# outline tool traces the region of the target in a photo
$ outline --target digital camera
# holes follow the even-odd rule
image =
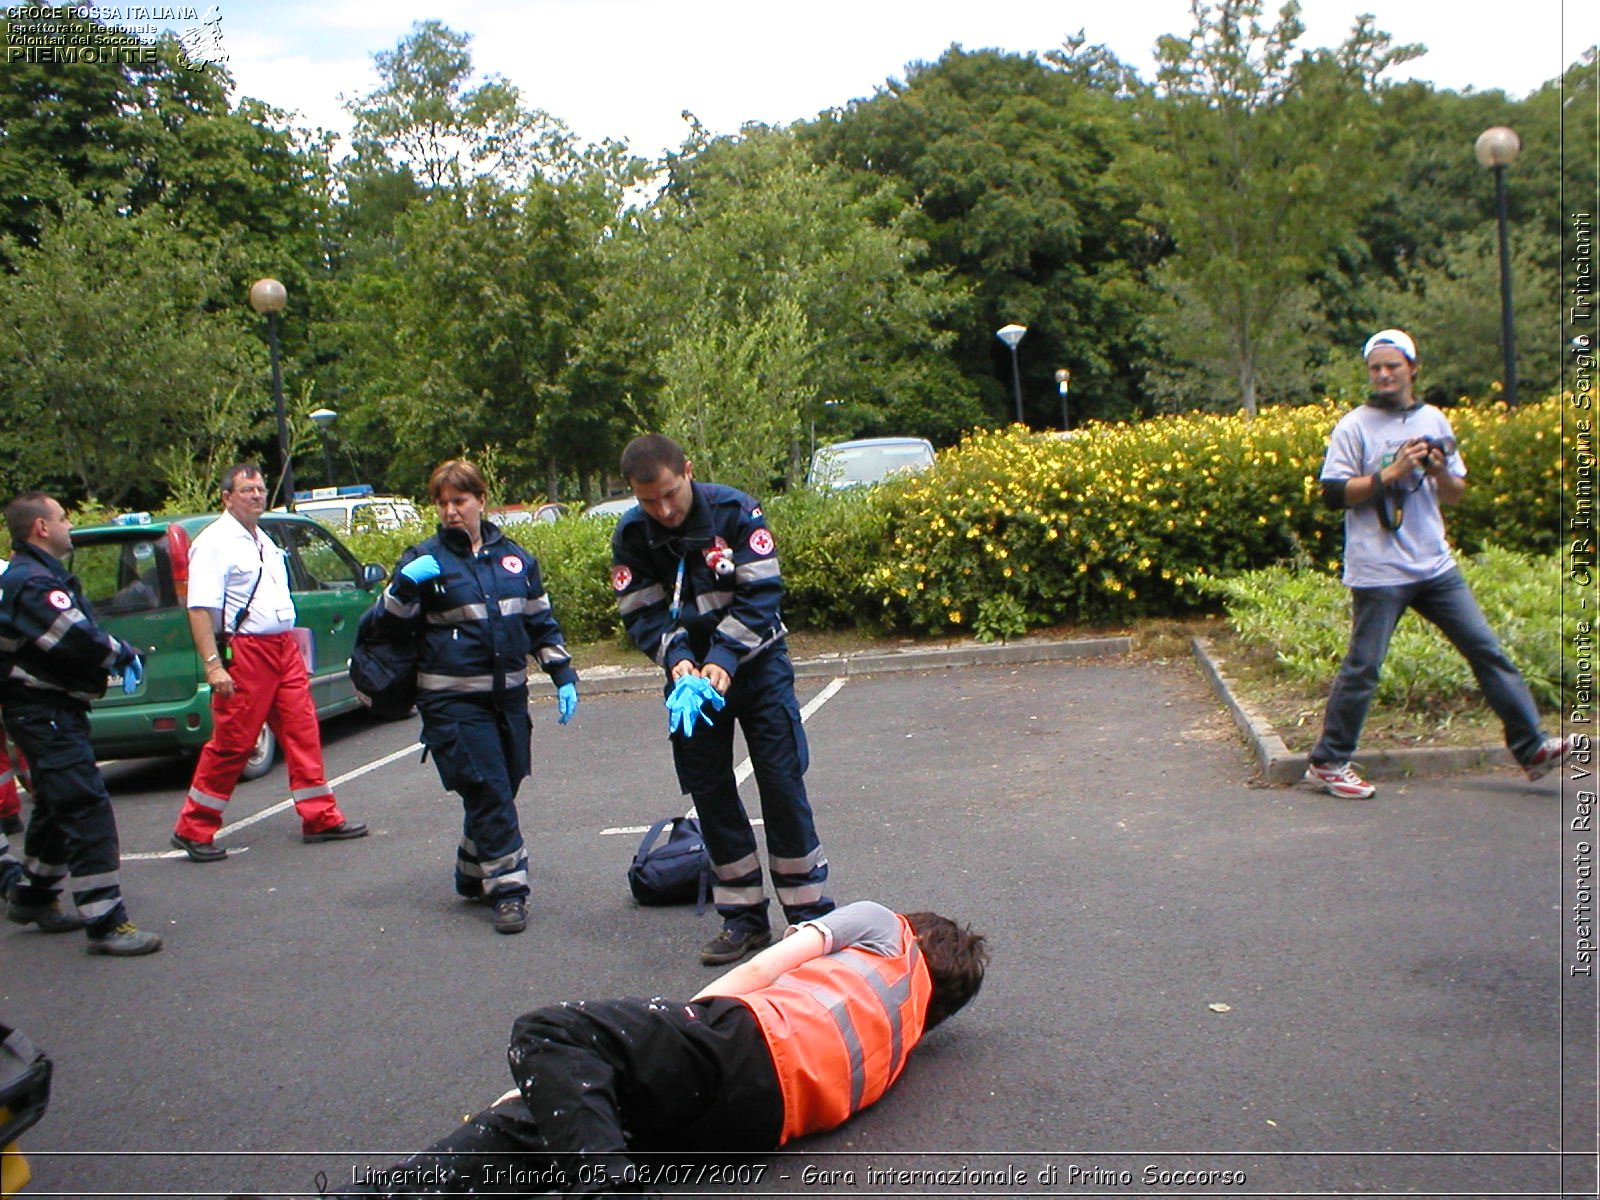
[[[1440,436],[1438,437],[1427,437],[1423,439],[1428,448],[1430,454],[1436,449],[1447,459],[1457,451],[1457,442],[1455,438],[1448,436]]]

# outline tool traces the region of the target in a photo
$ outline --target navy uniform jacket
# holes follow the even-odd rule
[[[441,526],[437,535],[403,552],[380,602],[379,633],[388,640],[403,641],[420,631],[418,707],[455,697],[492,696],[503,702],[526,703],[527,659],[534,656],[556,686],[578,680],[543,586],[537,560],[489,521],[482,522],[482,548],[473,556],[466,532]],[[440,563],[441,575],[420,586],[399,573],[407,563],[429,553]]]
[[[716,663],[732,677],[742,663],[752,661],[783,640],[786,633],[780,614],[783,585],[774,542],[759,505],[748,495],[723,485],[693,483],[693,503],[682,527],[668,530],[637,507],[622,516],[614,532],[612,582],[627,633],[637,646],[669,672],[684,659],[701,666]],[[674,590],[678,591],[679,613],[672,616]]]
[[[84,708],[106,692],[109,672],[133,660],[135,649],[99,628],[78,580],[54,556],[27,542],[17,547],[9,567],[0,578],[0,700],[59,701],[67,696]]]

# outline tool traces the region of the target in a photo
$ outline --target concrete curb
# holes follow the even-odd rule
[[[974,643],[945,648],[881,652],[819,657],[795,661],[796,678],[865,675],[882,673],[1065,660],[1083,657],[1126,654],[1131,650],[1132,637],[1116,636],[1089,639],[1024,641],[995,645]],[[586,695],[655,690],[664,686],[661,671],[647,668],[604,675],[583,674],[580,691]]]
[[[1303,777],[1309,760],[1305,753],[1291,753],[1269,720],[1236,696],[1223,669],[1225,662],[1213,653],[1209,639],[1197,636],[1191,639],[1191,650],[1199,669],[1250,744],[1265,783],[1282,785],[1296,783]],[[1511,754],[1502,746],[1478,746],[1381,750],[1362,753],[1359,760],[1362,775],[1370,779],[1393,779],[1425,774],[1434,775],[1494,766],[1516,766]]]

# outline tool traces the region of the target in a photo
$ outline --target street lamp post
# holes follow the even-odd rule
[[[1069,427],[1068,393],[1070,384],[1071,372],[1069,368],[1061,368],[1056,370],[1055,374],[1062,405],[1062,427],[1065,432]]]
[[[280,457],[280,472],[286,509],[294,510],[294,481],[287,422],[283,396],[278,337],[278,316],[285,307],[287,295],[284,286],[275,279],[266,278],[256,281],[250,288],[249,301],[253,309],[267,319],[273,391]]]
[[[1013,379],[1016,421],[1019,425],[1023,422],[1022,398],[1018,360],[1018,345],[1027,332],[1027,327],[1019,324],[1009,323],[996,332],[996,336],[1010,349],[1013,371]]]
[[[334,410],[323,407],[313,411],[308,415],[318,428],[324,464],[325,484],[329,487],[335,486],[334,470],[329,443],[329,429],[339,414]]]
[[[1475,141],[1475,154],[1480,164],[1493,172],[1495,180],[1499,247],[1501,292],[1502,340],[1504,364],[1504,397],[1509,406],[1517,405],[1517,389],[1510,259],[1509,254],[1506,190],[1504,178],[1505,169],[1517,158],[1521,148],[1520,137],[1510,127],[1496,126],[1483,131]]]

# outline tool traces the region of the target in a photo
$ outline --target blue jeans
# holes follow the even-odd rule
[[[1352,633],[1347,654],[1337,673],[1327,704],[1322,735],[1310,755],[1311,761],[1320,765],[1346,762],[1353,756],[1395,627],[1408,607],[1435,625],[1468,661],[1487,702],[1503,723],[1506,744],[1519,763],[1527,764],[1544,740],[1535,703],[1523,678],[1506,655],[1459,570],[1454,568],[1427,581],[1395,586],[1352,589]]]

